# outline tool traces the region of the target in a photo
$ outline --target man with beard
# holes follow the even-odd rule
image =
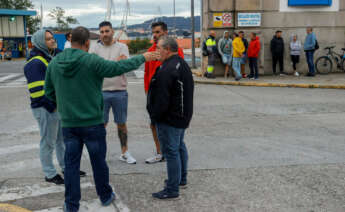
[[[104,113],[105,128],[109,121],[109,113],[111,108],[113,112],[114,120],[117,126],[118,136],[120,141],[122,154],[120,155],[119,160],[126,162],[129,164],[136,164],[136,161],[128,151],[128,132],[126,122],[127,122],[128,100],[127,84],[127,80],[124,74],[116,77],[110,78],[105,78],[103,84]],[[99,24],[100,40],[94,47],[90,49],[89,53],[94,53],[103,58],[107,60],[117,61],[129,58],[129,53],[128,48],[126,45],[116,41],[113,37],[114,37],[114,31],[110,22],[106,21]]]
[[[148,52],[152,52],[156,51],[159,38],[168,34],[168,28],[166,23],[162,22],[155,22],[157,23],[152,23],[151,27],[153,36],[154,43],[148,50]],[[145,73],[144,78],[145,92],[147,95],[151,81],[151,80],[157,69],[161,66],[161,62],[159,61],[151,61],[145,63]],[[145,161],[146,163],[151,164],[164,161],[164,157],[162,155],[156,129],[155,123],[151,122],[150,128],[151,128],[156,148],[156,152],[154,156],[149,158]],[[178,54],[183,60],[184,56],[182,48],[178,48]]]

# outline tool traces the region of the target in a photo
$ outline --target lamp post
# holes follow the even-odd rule
[[[191,22],[192,26],[191,30],[192,36],[192,68],[196,68],[195,57],[195,26],[194,9],[194,0],[191,0]]]

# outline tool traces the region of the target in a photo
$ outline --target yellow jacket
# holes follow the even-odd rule
[[[240,37],[236,37],[233,42],[232,45],[233,43],[233,56],[234,58],[238,58],[242,57],[242,55],[245,51],[245,47],[243,42],[241,38]]]

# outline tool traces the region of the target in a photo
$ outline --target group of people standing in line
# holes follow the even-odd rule
[[[229,31],[224,31],[223,37],[218,40],[218,45],[216,39],[216,32],[212,30],[207,39],[203,42],[202,51],[203,56],[208,56],[208,64],[206,72],[204,72],[204,76],[208,78],[215,78],[214,71],[217,56],[220,56],[222,62],[225,66],[224,77],[227,78],[231,68],[233,69],[236,81],[237,81],[243,78],[258,79],[259,77],[258,59],[261,49],[260,37],[254,32],[250,32],[250,42],[245,37],[244,32],[234,33],[231,36]],[[297,69],[297,64],[299,63],[302,50],[304,49],[309,70],[306,76],[312,77],[315,76],[314,57],[314,53],[319,47],[316,36],[311,27],[307,27],[307,35],[303,46],[297,35],[292,35],[289,47],[291,60],[295,77],[300,75]],[[272,55],[272,70],[274,75],[277,75],[276,67],[279,62],[280,76],[288,74],[284,70],[284,66],[285,44],[282,35],[282,31],[277,30],[270,43],[270,51]],[[246,76],[245,65],[248,59],[249,62],[250,74]]]
[[[106,160],[106,130],[109,120],[109,113],[112,108],[121,146],[121,154],[119,159],[130,164],[136,164],[136,159],[128,152],[128,132],[126,123],[128,106],[127,80],[124,73],[138,69],[141,64],[145,63],[145,73],[144,86],[147,99],[146,107],[151,120],[151,128],[156,147],[156,154],[145,161],[150,164],[166,160],[168,177],[164,182],[164,189],[151,195],[155,198],[160,199],[175,198],[179,196],[179,189],[187,186],[187,175],[188,153],[184,140],[185,131],[189,126],[193,112],[193,106],[194,84],[191,70],[183,58],[183,51],[179,48],[175,39],[168,36],[168,26],[163,22],[156,22],[151,25],[154,43],[147,53],[129,58],[128,46],[114,39],[114,31],[110,22],[105,21],[99,24],[100,38],[96,45],[90,48],[90,31],[84,27],[77,27],[66,35],[67,40],[64,52],[57,49],[52,30],[40,30],[31,37],[34,47],[30,53],[30,57],[24,69],[30,95],[32,112],[38,123],[41,137],[40,146],[40,158],[46,181],[57,184],[65,184],[65,193],[64,212],[74,212],[79,210],[79,202],[81,198],[80,187],[80,176],[86,176],[86,172],[80,171],[80,164],[84,144],[88,150],[92,167],[96,190],[102,205],[107,206],[117,197],[109,183],[109,170]],[[64,178],[57,172],[52,159],[54,149]]]

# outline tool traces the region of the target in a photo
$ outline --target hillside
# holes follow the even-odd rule
[[[151,23],[159,20],[164,22],[167,23],[169,30],[172,30],[174,27],[174,21],[176,27],[175,27],[177,31],[190,31],[191,29],[191,18],[189,17],[164,17],[166,16],[158,18],[148,20],[141,24],[129,25],[128,28],[129,30],[142,29],[146,30],[150,30]],[[200,32],[200,16],[196,16],[195,19],[195,30],[196,32]],[[176,19],[176,21],[173,20]]]

